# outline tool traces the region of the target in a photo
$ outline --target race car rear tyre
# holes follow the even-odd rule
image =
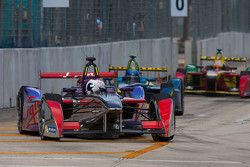
[[[23,122],[21,116],[20,112],[19,114],[18,112],[18,120],[17,124],[18,130],[20,134],[24,134],[25,132],[26,131],[22,130],[22,126]]]
[[[17,124],[18,130],[20,134],[24,134],[26,132],[22,129],[23,119],[23,104],[24,106],[23,92],[25,87],[23,86],[22,86],[19,91],[18,93],[17,100]]]
[[[184,113],[184,83],[181,79],[181,110],[175,112],[176,115],[178,116],[182,116]]]
[[[155,101],[156,102],[151,102],[149,106],[149,110],[150,110],[149,114],[150,120],[157,120],[159,119],[159,115],[158,117],[157,114],[159,112],[155,112],[159,109],[155,106],[157,106],[157,102]],[[174,135],[170,136],[171,137],[167,137],[163,134],[151,134],[152,137],[154,141],[169,141],[173,139],[174,137]],[[175,120],[175,113],[174,115],[174,122]]]

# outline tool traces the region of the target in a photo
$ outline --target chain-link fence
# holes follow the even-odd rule
[[[216,36],[219,32],[229,32],[233,31],[240,32],[250,32],[250,1],[248,0],[196,0],[192,0],[191,6],[190,19],[190,36],[196,39],[202,39]]]
[[[42,0],[0,0],[0,20],[1,24],[0,29],[1,38],[0,45],[2,47],[27,47],[50,46],[63,46],[80,45],[92,43],[126,40],[148,38],[155,38],[171,36],[171,20],[169,8],[169,0],[69,0],[69,8],[42,8]]]
[[[125,40],[149,38],[171,37],[182,37],[183,32],[183,18],[170,17],[170,0],[69,0],[69,8],[43,8],[42,4],[42,0],[0,0],[0,48],[17,47],[66,46]],[[189,36],[198,39],[210,37],[222,32],[234,31],[245,32],[249,32],[250,20],[250,0],[189,0],[190,4],[189,28],[184,30],[189,32]]]
[[[54,46],[77,45],[83,44],[104,42],[126,40],[146,38],[154,38],[171,36],[171,26],[168,25],[171,21],[170,13],[167,9],[169,1],[165,0],[83,0],[71,0],[69,8],[54,9],[44,8],[44,22],[43,45],[48,46]]]
[[[42,29],[41,9],[41,0],[31,1],[33,0],[0,0],[0,47],[34,47],[40,45]]]

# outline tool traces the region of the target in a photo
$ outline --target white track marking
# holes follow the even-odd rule
[[[143,159],[131,159],[113,158],[108,159],[106,158],[90,158],[66,157],[24,157],[8,157],[4,156],[6,157],[0,157],[0,162],[2,158],[3,159],[18,159],[27,160],[31,159],[33,160],[37,159],[37,160],[41,159],[48,160],[83,160],[100,161],[115,161],[119,160],[128,161],[132,161],[149,162],[157,162],[174,163],[183,163],[206,164],[243,164],[242,162],[236,161],[212,161],[206,160],[202,161],[184,160],[161,160]],[[1,164],[0,167],[2,166]]]

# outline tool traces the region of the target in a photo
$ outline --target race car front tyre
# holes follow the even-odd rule
[[[154,141],[171,141],[174,137],[174,135],[173,135],[169,137],[165,137],[164,135],[158,134],[152,134],[152,137]]]
[[[61,104],[63,103],[62,100],[62,96],[59,94],[49,93],[45,93],[44,96],[46,100],[50,100],[58,102]]]

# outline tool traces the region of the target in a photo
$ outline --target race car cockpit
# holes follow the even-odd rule
[[[213,65],[215,69],[221,69],[225,67],[225,57],[223,53],[222,49],[217,49],[217,52],[215,56],[214,63]]]
[[[130,57],[131,59],[129,60],[125,74],[125,75],[122,79],[124,83],[129,84],[139,83],[140,81],[140,69],[138,64],[136,60],[135,61],[136,56],[131,55]]]
[[[103,91],[105,91],[105,84],[102,79],[101,79],[99,75],[99,71],[98,68],[94,62],[97,59],[93,57],[87,57],[86,59],[88,62],[85,66],[81,80],[81,85],[83,94],[87,95],[94,94],[98,95],[99,94]],[[92,72],[89,72],[92,67]]]

